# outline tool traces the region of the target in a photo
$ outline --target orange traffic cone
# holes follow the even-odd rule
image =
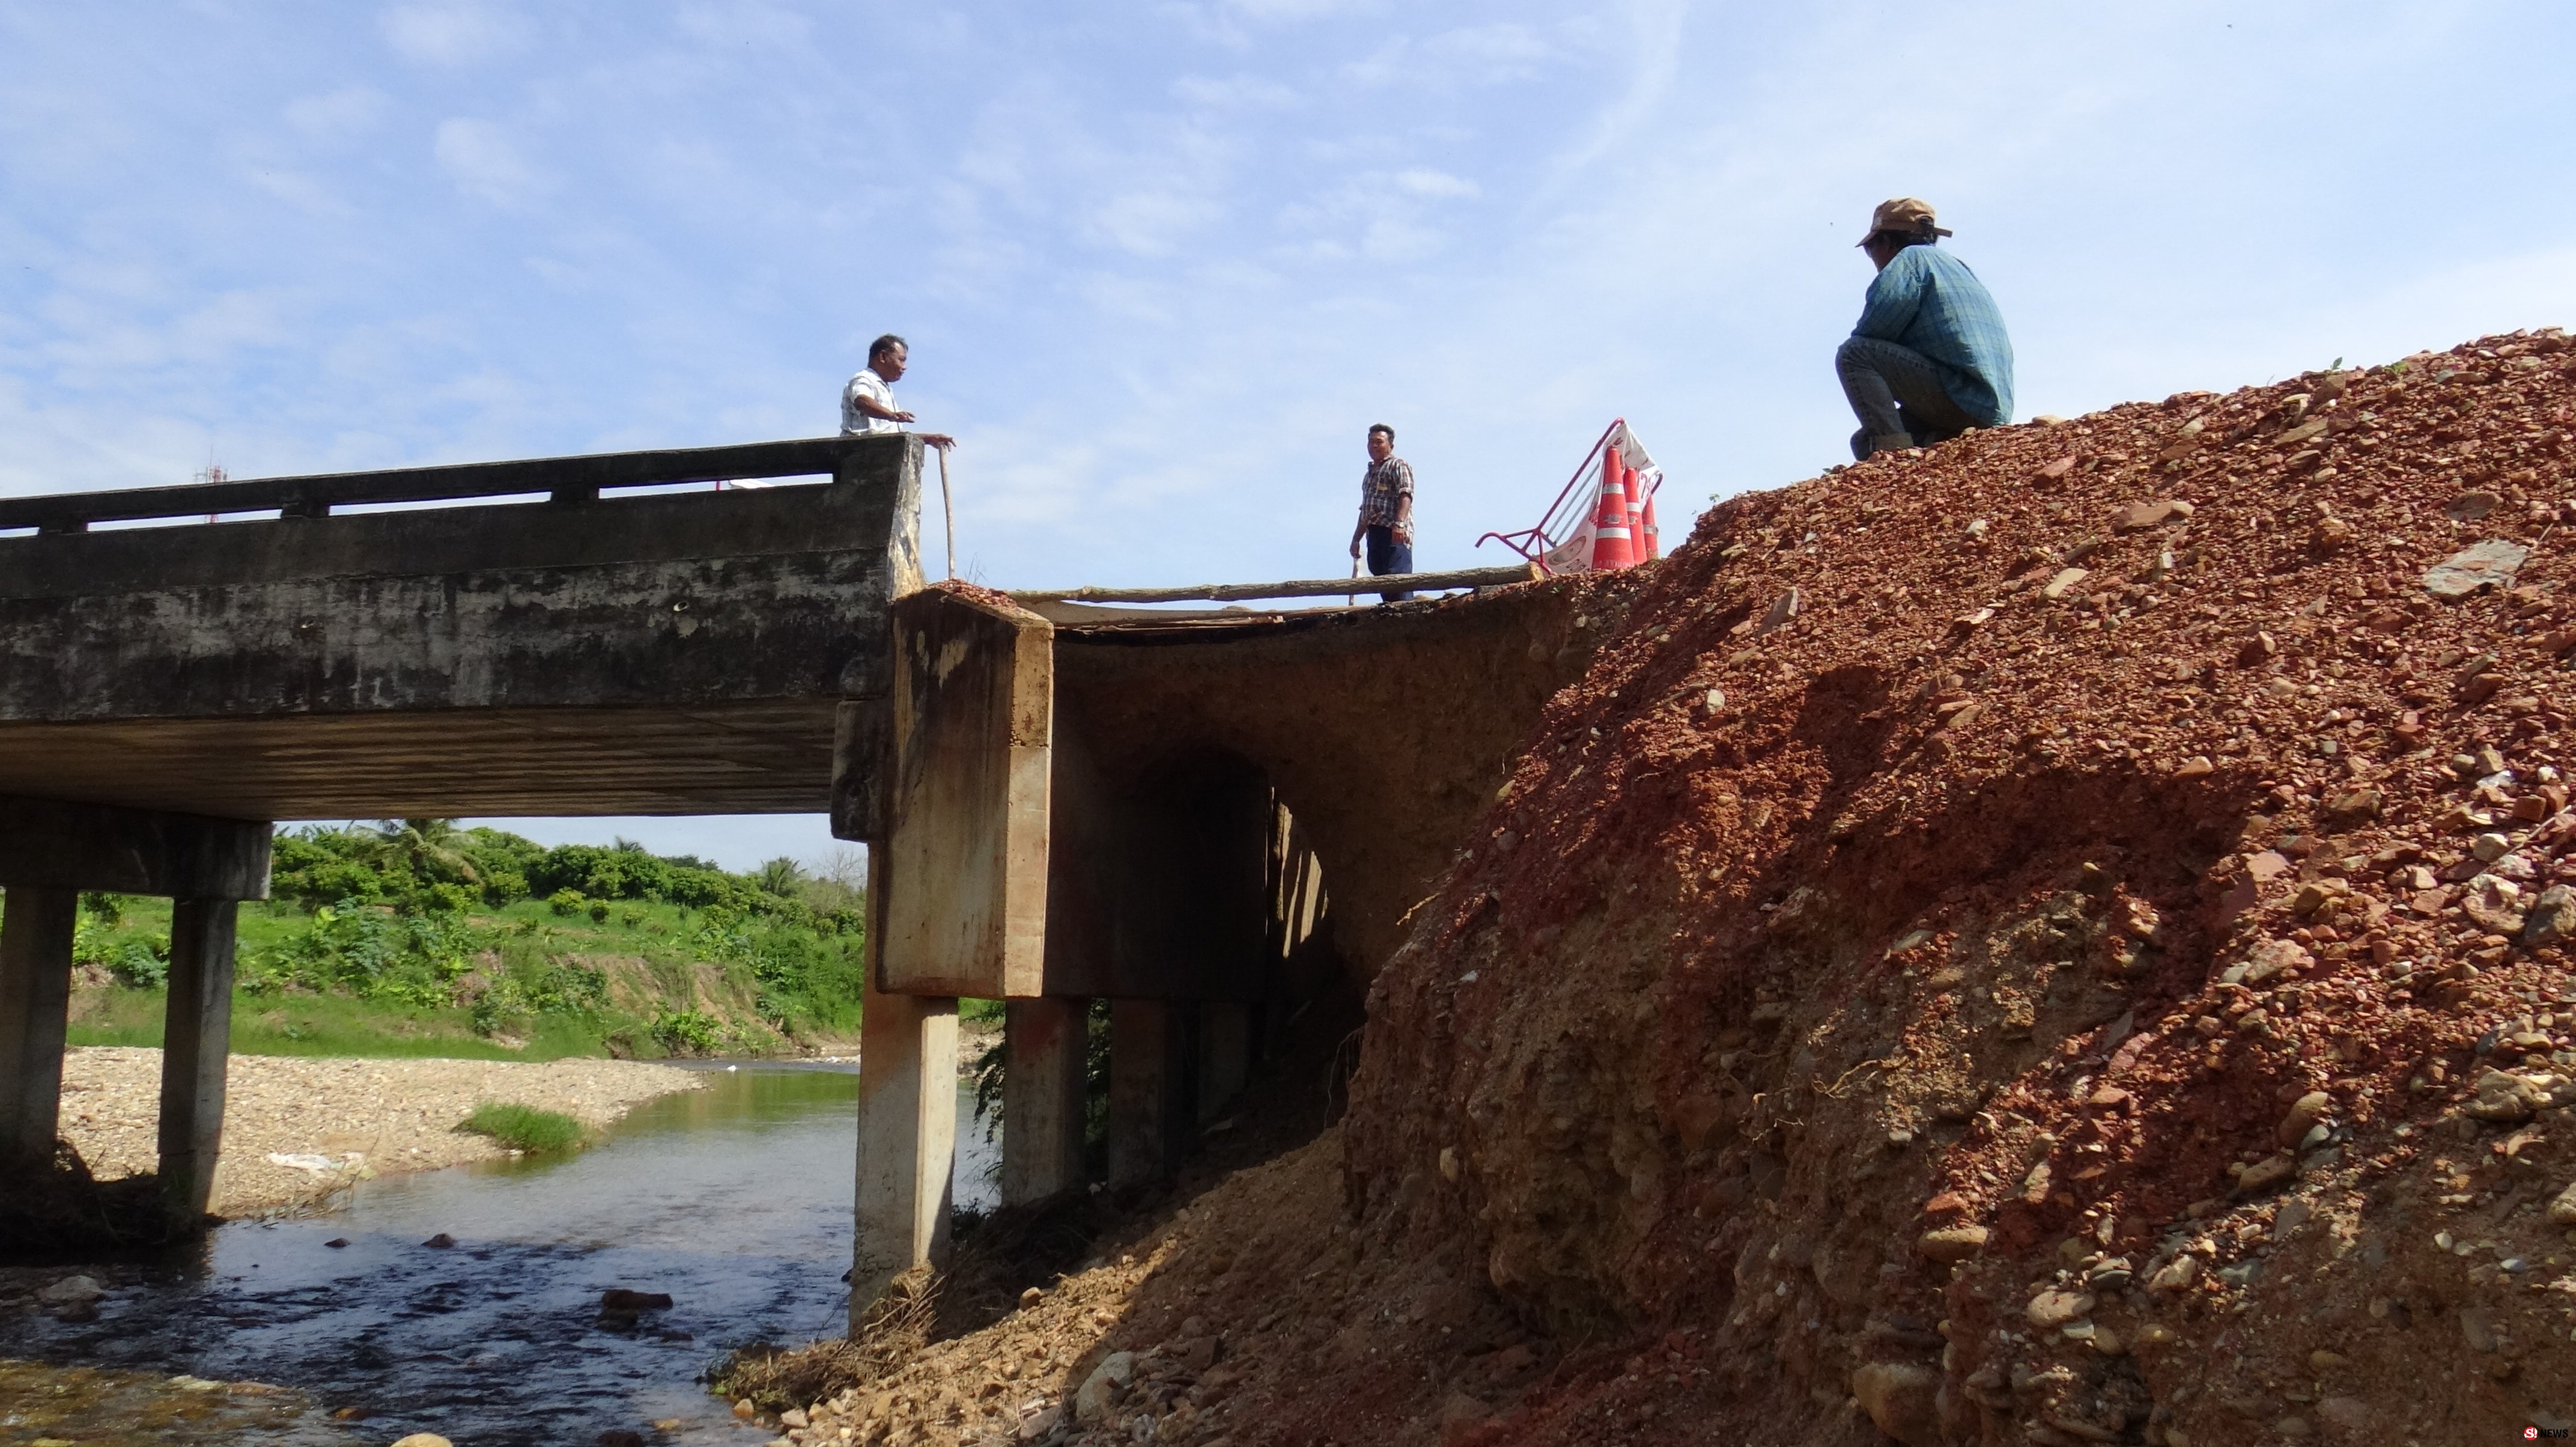
[[[1652,560],[1660,557],[1659,536],[1653,495],[1649,492],[1643,503],[1641,527],[1644,559]]]
[[[1626,568],[1636,561],[1632,550],[1628,492],[1623,480],[1624,468],[1616,447],[1604,447],[1601,484],[1595,521],[1592,570],[1604,571]]]

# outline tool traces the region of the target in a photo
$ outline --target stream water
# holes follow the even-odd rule
[[[419,1430],[439,1433],[466,1447],[585,1444],[618,1427],[664,1442],[743,1444],[767,1435],[735,1421],[697,1378],[729,1350],[758,1339],[791,1344],[840,1332],[846,1319],[857,1075],[848,1069],[749,1064],[714,1071],[709,1087],[642,1105],[595,1146],[569,1158],[501,1161],[362,1182],[346,1209],[304,1221],[228,1224],[138,1288],[114,1293],[92,1323],[69,1324],[38,1314],[0,1318],[0,1357],[277,1384],[305,1391],[326,1410],[354,1405],[368,1414],[351,1439],[382,1443]],[[960,1102],[958,1202],[990,1208],[996,1150]],[[599,1319],[600,1293],[613,1287],[670,1294],[675,1304],[626,1328]],[[228,1443],[312,1442],[309,1426],[292,1435],[228,1430]],[[441,1232],[455,1238],[448,1250],[421,1244]]]

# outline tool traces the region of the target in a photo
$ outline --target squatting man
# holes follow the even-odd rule
[[[1860,246],[1879,271],[1868,290],[1860,322],[1836,353],[1836,366],[1847,398],[1861,426],[1850,441],[1854,458],[1945,441],[1971,428],[2004,425],[2013,411],[2013,354],[1998,307],[1966,263],[1937,248],[1938,238],[1954,234],[1937,226],[1933,207],[1918,198],[1891,199],[1878,206]]]

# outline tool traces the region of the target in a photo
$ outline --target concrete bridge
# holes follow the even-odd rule
[[[1167,1171],[1201,1119],[1240,1087],[1271,1026],[1315,987],[1318,957],[1365,977],[1495,790],[1542,703],[1589,659],[1573,592],[1544,585],[1381,609],[1178,614],[1078,607],[921,583],[918,442],[896,436],[807,440],[0,501],[0,1151],[42,1155],[54,1146],[77,893],[90,889],[176,899],[161,1131],[161,1188],[174,1210],[202,1213],[220,1143],[236,903],[265,896],[270,820],[306,818],[830,812],[837,835],[870,844],[870,972],[864,1012],[854,1304],[944,1248],[955,1128],[952,1071],[958,996],[1009,1000],[1004,1199],[1029,1202],[1082,1184],[1083,1050],[1092,999],[1111,1001],[1111,1175],[1142,1179]],[[677,483],[802,477],[816,484],[675,493]]]

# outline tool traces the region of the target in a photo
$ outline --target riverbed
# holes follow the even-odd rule
[[[570,1158],[502,1160],[362,1182],[343,1210],[301,1221],[228,1223],[185,1255],[148,1264],[139,1283],[114,1288],[93,1322],[69,1323],[32,1312],[0,1318],[0,1357],[275,1384],[306,1393],[319,1411],[363,1410],[349,1440],[379,1443],[430,1430],[468,1447],[585,1443],[621,1427],[663,1442],[745,1444],[767,1435],[737,1421],[697,1380],[709,1364],[748,1341],[795,1343],[840,1332],[846,1319],[857,1078],[853,1069],[756,1063],[710,1069],[709,1088],[667,1096],[634,1109],[594,1147]],[[989,1209],[996,1152],[962,1100],[957,1202]],[[600,1315],[601,1293],[612,1288],[670,1295],[674,1305],[625,1319]],[[311,1442],[309,1426],[293,1437],[227,1428],[226,1443]],[[454,1246],[423,1245],[443,1233]]]

